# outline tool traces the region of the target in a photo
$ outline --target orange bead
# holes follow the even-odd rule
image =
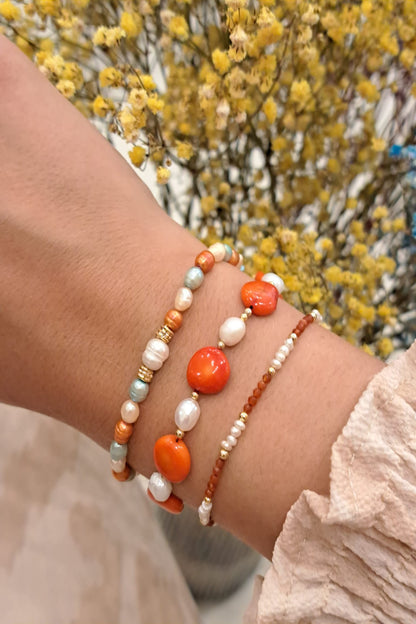
[[[208,250],[204,250],[196,257],[195,262],[195,266],[198,266],[202,270],[204,274],[209,272],[213,267],[215,263],[215,258],[213,254]]]
[[[125,481],[129,481],[134,476],[134,472],[132,468],[127,464],[122,472],[118,472],[112,471],[112,473],[115,479],[121,482]]]
[[[237,251],[233,249],[231,257],[229,261],[228,260],[229,264],[230,264],[236,267],[240,260],[240,256],[238,252]]]
[[[147,493],[148,497],[155,503],[159,505],[159,506],[173,514],[178,514],[182,512],[184,505],[182,499],[173,494],[171,494],[167,500],[163,502],[157,501],[153,496],[148,488]]]
[[[270,283],[262,281],[250,281],[243,285],[241,292],[241,297],[245,307],[251,307],[254,315],[261,316],[265,316],[271,314],[276,308],[278,300],[278,290]]]
[[[154,462],[159,472],[168,479],[171,483],[178,483],[184,480],[189,474],[191,466],[191,459],[189,451],[185,443],[174,435],[168,434],[158,439],[155,444],[153,454],[154,458]]]
[[[205,394],[213,394],[221,391],[227,383],[230,373],[230,368],[228,360],[222,350],[215,347],[204,347],[196,352],[192,357],[189,362],[187,370],[187,380],[192,389]]]
[[[127,443],[131,436],[133,432],[133,424],[126,422],[120,419],[115,426],[114,435],[114,439],[117,443],[122,444]]]
[[[164,320],[164,324],[168,326],[171,330],[175,332],[181,327],[183,318],[181,313],[175,309],[170,309],[167,313]]]
[[[255,276],[255,280],[257,281],[261,281],[262,277],[264,276],[264,272],[260,271],[258,271]]]

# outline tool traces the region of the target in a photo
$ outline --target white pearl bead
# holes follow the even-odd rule
[[[233,425],[230,430],[231,435],[237,438],[241,435],[241,430],[235,426]]]
[[[209,247],[208,246],[208,250],[212,253],[214,257],[216,262],[219,262],[223,260],[225,256],[226,252],[224,245],[221,243],[215,243]]]
[[[286,357],[280,350],[275,354],[275,359],[276,359],[282,363],[285,361]]]
[[[234,422],[234,426],[239,429],[241,430],[239,431],[244,431],[246,427],[245,423],[240,420],[235,420]]]
[[[172,485],[164,476],[157,472],[155,472],[151,475],[148,486],[150,491],[155,499],[160,502],[166,501],[169,497],[172,491]]]
[[[123,458],[119,460],[111,460],[111,468],[114,472],[119,473],[123,472],[124,469],[126,465],[126,458]]]
[[[176,296],[174,308],[180,311],[184,311],[188,309],[191,305],[193,300],[193,294],[191,289],[186,287],[182,287],[178,289]]]
[[[240,342],[244,336],[246,332],[246,326],[242,318],[236,317],[230,317],[224,321],[219,330],[219,335],[221,340],[228,346],[233,346]]]
[[[200,407],[197,401],[191,398],[188,398],[181,401],[178,405],[175,412],[175,422],[178,428],[184,431],[188,431],[192,429],[196,424],[199,418],[200,414]]]
[[[135,402],[129,399],[124,402],[121,407],[121,416],[124,422],[129,423],[134,423],[137,421],[139,414],[139,405]]]
[[[279,352],[283,353],[285,356],[286,358],[289,355],[290,351],[289,347],[285,344],[280,347]]]
[[[261,279],[266,282],[273,284],[279,292],[280,293],[282,293],[285,289],[285,285],[283,280],[277,275],[273,273],[266,273]]]
[[[221,448],[229,452],[232,450],[232,445],[227,441],[229,440],[223,440],[221,443]]]
[[[273,367],[277,370],[279,370],[281,368],[282,364],[283,363],[279,360],[275,358],[272,361],[272,367]]]
[[[209,513],[211,511],[212,507],[212,502],[209,503],[205,500],[203,500],[202,504],[201,502],[201,507],[204,511]]]
[[[232,446],[230,447],[235,447],[237,443],[237,438],[232,435],[228,435],[227,438],[227,442]]]
[[[317,309],[313,309],[311,313],[311,314],[314,318],[316,320],[320,323],[321,321],[322,323],[323,318],[319,311]]]
[[[144,352],[142,356],[142,360],[145,365],[149,368],[154,371],[159,370],[162,366],[164,362],[169,356],[169,348],[167,344],[161,340],[156,338],[152,338],[154,339],[149,340],[147,344]]]
[[[291,351],[293,350],[294,346],[293,340],[290,338],[288,338],[285,342],[285,346]]]

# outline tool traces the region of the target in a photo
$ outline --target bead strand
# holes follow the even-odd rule
[[[182,325],[184,312],[191,307],[193,300],[193,292],[201,286],[204,280],[205,274],[211,270],[217,262],[224,261],[235,266],[240,267],[243,261],[243,257],[229,246],[221,243],[217,243],[197,254],[193,266],[185,273],[184,285],[179,288],[176,294],[174,307],[166,313],[163,324],[148,342],[142,355],[142,361],[135,379],[131,382],[129,390],[129,399],[124,402],[121,407],[121,418],[115,424],[113,439],[110,448],[111,465],[113,476],[119,481],[127,481],[134,478],[135,472],[127,462],[128,443],[133,433],[134,425],[138,419],[140,412],[139,404],[146,399],[155,372],[161,368],[169,356],[169,344],[175,334]]]
[[[192,392],[191,396],[182,400],[176,408],[175,417],[176,433],[163,436],[156,441],[154,448],[154,461],[158,472],[154,472],[149,481],[148,493],[152,500],[162,503],[164,508],[169,510],[171,500],[173,513],[178,513],[177,497],[172,493],[173,484],[182,482],[189,474],[191,467],[191,458],[189,450],[184,441],[186,433],[195,427],[200,417],[199,394],[214,394],[219,392],[226,386],[230,373],[230,367],[224,352],[225,347],[234,347],[245,337],[247,320],[253,315],[264,316],[271,314],[276,308],[280,294],[277,285],[282,292],[284,288],[283,280],[274,274],[260,274],[255,281],[245,283],[241,290],[241,298],[245,307],[240,317],[230,317],[223,322],[219,329],[219,339],[216,347],[205,347],[197,351],[190,359],[187,370],[187,380]],[[236,443],[236,438],[241,432],[237,424],[233,431],[223,443],[223,451],[228,452]]]
[[[262,376],[244,406],[243,411],[240,412],[239,417],[231,426],[229,435],[220,443],[219,453],[208,481],[203,500],[198,509],[199,518],[202,525],[207,526],[211,526],[214,524],[211,517],[213,504],[213,500],[218,483],[224,466],[232,451],[236,446],[240,437],[245,430],[249,415],[264,391],[271,381],[273,377],[281,368],[284,363],[293,349],[297,339],[314,320],[322,321],[322,318],[318,310],[314,310],[309,314],[305,315],[298,323],[283,344],[275,354],[267,371]]]

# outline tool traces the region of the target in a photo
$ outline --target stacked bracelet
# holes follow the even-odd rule
[[[269,366],[267,372],[263,374],[261,379],[243,407],[243,411],[239,413],[239,418],[235,420],[231,428],[228,436],[221,442],[218,456],[215,463],[208,482],[203,501],[198,509],[199,518],[201,523],[205,526],[211,526],[214,524],[211,517],[213,504],[213,498],[225,464],[233,448],[237,445],[238,439],[244,431],[251,411],[277,371],[280,370],[292,350],[297,339],[303,332],[309,324],[316,320],[323,320],[320,314],[316,309],[302,318],[276,353]]]
[[[216,262],[224,261],[235,266],[240,267],[243,261],[242,256],[228,245],[220,243],[215,243],[210,248],[199,253],[195,260],[194,266],[187,271],[184,281],[184,286],[178,289],[175,300],[175,307],[167,312],[164,319],[164,323],[152,338],[148,342],[142,356],[142,362],[136,377],[130,385],[129,394],[130,398],[121,405],[121,419],[117,421],[114,431],[114,438],[110,447],[111,466],[114,477],[120,481],[128,481],[135,477],[135,472],[127,462],[128,442],[132,435],[134,426],[139,416],[139,404],[147,397],[154,373],[161,368],[169,355],[169,344],[175,333],[182,325],[182,313],[191,306],[193,298],[193,292],[200,287],[204,279],[204,275],[210,271]]]
[[[185,433],[193,429],[200,417],[200,408],[198,402],[199,394],[216,394],[224,388],[230,375],[230,367],[223,348],[234,346],[240,342],[246,333],[246,322],[251,315],[264,316],[271,314],[276,308],[280,291],[284,289],[283,280],[274,274],[266,274],[251,282],[244,284],[241,290],[241,296],[245,309],[240,317],[229,317],[221,326],[219,332],[219,340],[216,347],[205,347],[198,350],[190,359],[187,369],[187,379],[191,389],[191,396],[180,402],[175,413],[175,423],[177,428],[174,434],[164,435],[157,440],[154,447],[154,461],[158,471],[153,473],[149,482],[148,494],[151,499],[172,513],[179,513],[183,507],[182,501],[172,493],[173,483],[181,483],[188,475],[191,468],[191,458],[189,450],[184,441]]]

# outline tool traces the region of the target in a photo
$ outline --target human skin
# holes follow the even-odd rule
[[[108,449],[121,404],[127,398],[129,385],[136,373],[146,342],[162,324],[165,312],[172,307],[177,289],[203,245],[171,220],[123,159],[10,42],[0,37],[0,296],[0,401],[42,412],[79,430]],[[246,430],[227,463],[215,497],[214,512],[215,520],[269,558],[288,511],[304,489],[329,494],[330,450],[362,391],[384,364],[314,323],[304,331],[289,359],[269,385],[253,411]],[[185,371],[191,354],[202,346],[216,344],[220,324],[229,316],[241,314],[240,287],[249,277],[221,262],[207,275],[170,346],[170,358],[155,376],[129,445],[129,462],[146,477],[154,471],[152,448],[158,436],[175,431],[173,415],[178,402],[190,394]],[[200,397],[202,417],[196,428],[185,437],[193,458],[191,474],[185,482],[175,487],[175,492],[195,508],[200,503],[219,445],[278,348],[303,314],[280,299],[276,313],[268,317],[249,319],[245,340],[226,351],[232,371],[228,386],[218,395]]]

